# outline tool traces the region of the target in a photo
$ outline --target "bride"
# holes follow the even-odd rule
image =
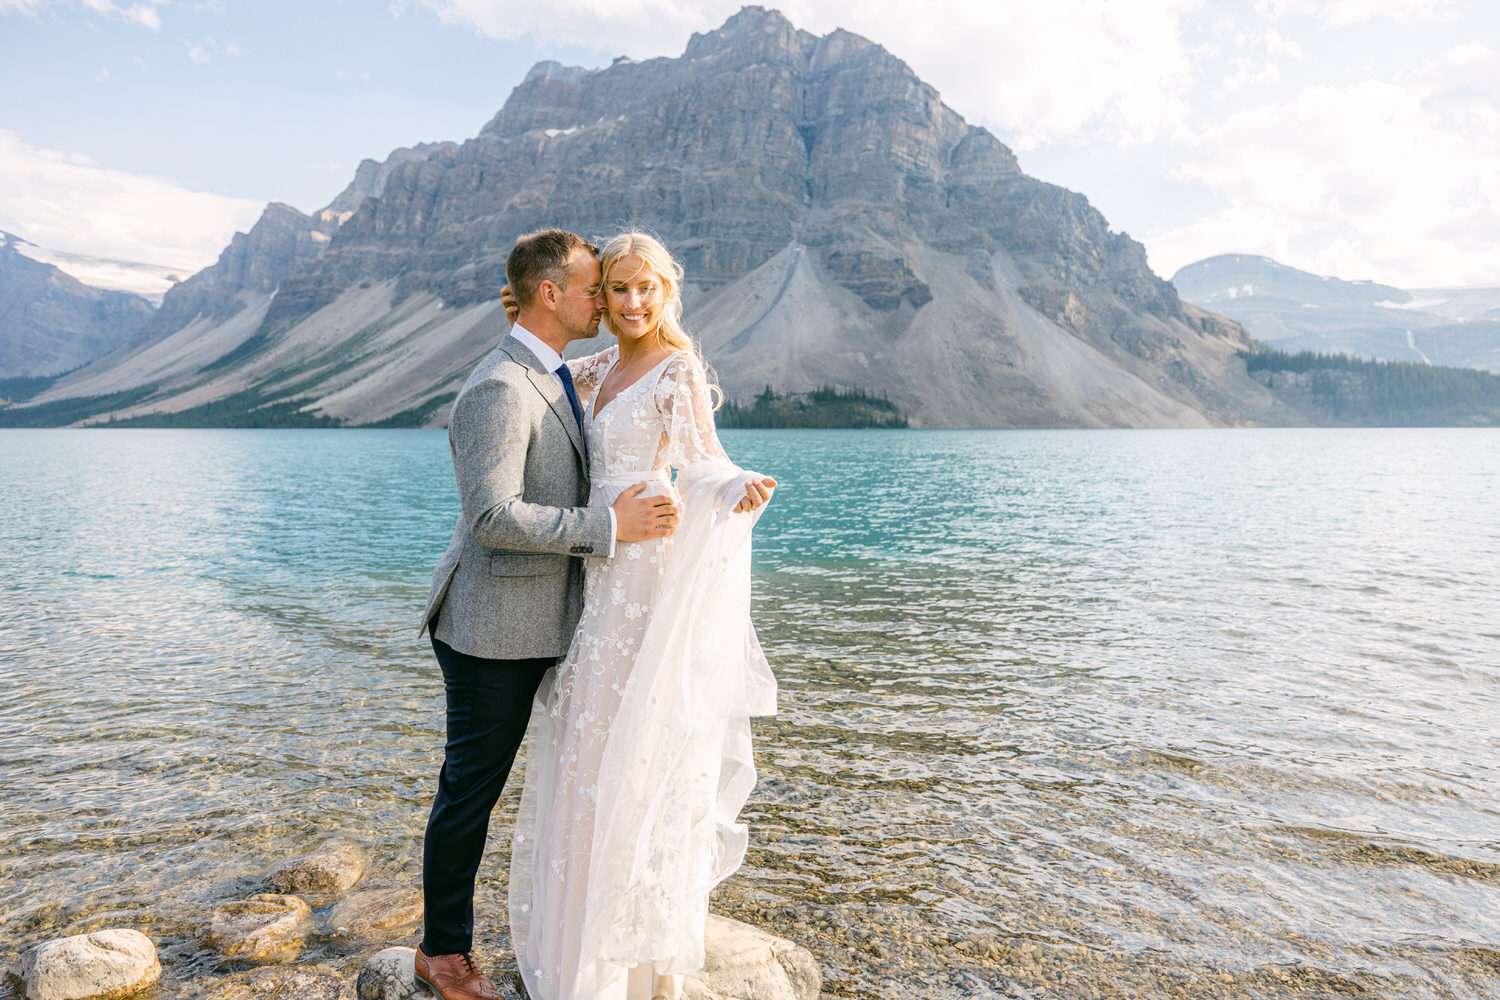
[[[755,780],[748,717],[775,713],[775,683],[748,618],[750,531],[775,482],[730,464],[714,430],[711,383],[681,323],[681,265],[651,236],[629,231],[608,242],[601,256],[606,325],[618,345],[569,365],[585,414],[593,505],[610,505],[625,488],[645,480],[648,494],[673,493],[683,513],[674,537],[620,545],[613,559],[587,561],[583,615],[566,656],[541,684],[528,728],[525,784],[513,842],[509,897],[512,937],[522,978],[533,1000],[630,1000],[680,996],[683,975],[702,968],[709,891],[742,863],[748,834],[736,817]]]

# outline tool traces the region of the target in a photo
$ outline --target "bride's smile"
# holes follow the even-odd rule
[[[606,305],[614,331],[621,341],[634,341],[657,330],[660,324],[662,301],[660,278],[641,257],[630,255],[622,258],[612,266],[604,284]]]

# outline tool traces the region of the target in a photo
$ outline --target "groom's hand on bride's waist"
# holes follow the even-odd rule
[[[632,542],[664,537],[673,533],[680,517],[679,512],[670,497],[662,495],[650,496],[640,496],[648,484],[642,482],[634,485],[622,492],[612,506],[616,520],[616,538],[622,542]]]

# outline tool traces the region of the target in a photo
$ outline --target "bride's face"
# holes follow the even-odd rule
[[[633,341],[657,330],[661,319],[664,296],[662,279],[638,256],[625,256],[612,265],[604,283],[605,298],[613,329],[621,339]]]

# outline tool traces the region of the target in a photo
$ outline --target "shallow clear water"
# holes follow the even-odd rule
[[[728,432],[733,457],[784,482],[757,532],[755,619],[782,684],[782,715],[756,723],[761,782],[746,809],[753,841],[748,865],[718,892],[715,908],[801,942],[820,956],[828,994],[863,997],[1494,997],[1500,985],[1500,434],[1480,429],[1070,432]],[[253,892],[270,866],[338,834],[371,851],[368,887],[413,885],[442,736],[441,681],[414,624],[458,507],[443,434],[418,431],[0,431],[0,963],[43,938],[109,925],[140,926],[163,948],[165,996],[201,996],[216,975],[196,936],[214,905]],[[498,822],[479,895],[480,947],[502,969],[505,823]],[[370,949],[320,937],[301,961],[350,974]]]

